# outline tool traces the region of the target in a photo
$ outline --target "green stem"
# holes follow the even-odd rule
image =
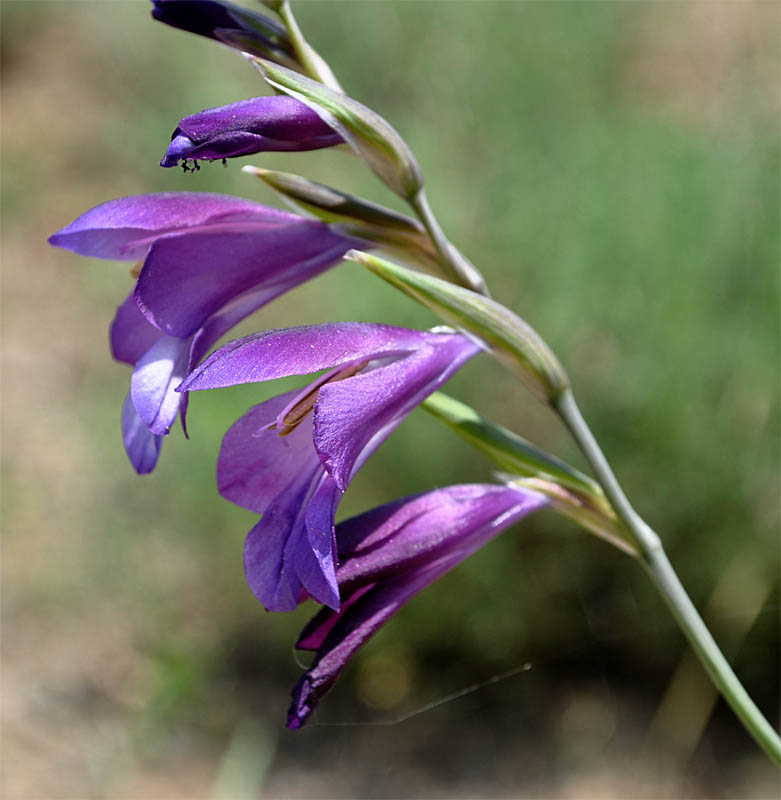
[[[751,735],[774,762],[781,765],[781,740],[744,688],[718,647],[681,583],[668,559],[658,536],[640,517],[629,502],[579,409],[571,392],[568,388],[560,394],[555,403],[555,408],[575,439],[590,464],[617,514],[635,537],[641,559],[651,578],[711,679]]]
[[[426,230],[440,258],[440,262],[448,279],[460,285],[485,296],[490,296],[485,279],[473,264],[450,243],[443,231],[430,206],[424,189],[422,187],[413,197],[407,199]]]
[[[338,92],[343,93],[343,89],[327,63],[306,40],[294,16],[288,0],[284,0],[276,11],[285,25],[298,57],[309,77],[321,83]]]

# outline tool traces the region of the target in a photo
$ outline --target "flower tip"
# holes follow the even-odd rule
[[[355,249],[349,249],[343,256],[343,260],[353,261],[359,263],[365,263],[365,259],[366,253]]]
[[[264,179],[266,175],[270,174],[271,171],[263,168],[251,165],[246,165],[241,167],[241,171],[247,174],[260,179]]]
[[[187,136],[175,133],[167,150],[159,165],[166,168],[176,167],[181,160],[185,160],[190,157],[196,146],[194,142]]]
[[[311,682],[305,674],[298,682],[291,693],[292,701],[288,711],[286,727],[291,730],[298,730],[302,728],[309,718],[317,704],[318,699],[313,694]]]

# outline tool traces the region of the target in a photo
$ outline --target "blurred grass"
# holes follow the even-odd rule
[[[45,237],[93,205],[127,193],[189,189],[230,193],[273,203],[271,195],[232,164],[186,175],[156,166],[174,126],[182,115],[263,92],[260,79],[234,52],[150,22],[145,2],[3,2],[3,323],[4,651],[7,725],[14,735],[5,767],[7,796],[205,796],[249,740],[270,748],[267,796],[324,796],[319,780],[328,775],[328,796],[510,795],[637,796],[636,773],[649,775],[648,796],[764,796],[777,780],[722,705],[692,761],[672,770],[663,744],[647,750],[642,739],[684,646],[637,567],[554,517],[541,516],[498,540],[409,606],[359,658],[320,711],[319,721],[392,716],[529,660],[532,671],[393,728],[312,728],[297,735],[281,731],[287,691],[298,675],[288,650],[308,611],[267,616],[244,586],[240,547],[254,517],[216,497],[213,467],[222,433],[241,412],[277,391],[273,385],[199,394],[192,401],[190,442],[172,435],[155,476],[138,480],[125,461],[116,424],[129,373],[108,359],[105,333],[114,309],[131,285],[125,266],[81,259],[45,246]],[[569,368],[586,414],[637,507],[662,534],[684,582],[701,605],[737,555],[778,580],[779,256],[778,5],[761,3],[300,2],[301,25],[352,94],[390,119],[416,151],[444,229],[484,271],[494,294],[535,324]],[[489,478],[489,466],[419,412],[368,463],[341,505],[343,516],[430,486]],[[353,318],[422,327],[434,323],[426,313],[348,263],[258,313],[242,330]],[[539,444],[581,463],[558,425],[489,360],[483,358],[456,377],[448,390]],[[778,594],[776,590],[737,656],[737,670],[768,715],[778,708]],[[251,158],[396,206],[396,201],[350,155],[324,152]],[[399,688],[387,709],[370,680],[380,667]],[[712,620],[716,637],[729,620]]]

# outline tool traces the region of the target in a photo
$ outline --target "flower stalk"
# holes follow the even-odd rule
[[[565,390],[554,403],[556,410],[584,454],[618,515],[633,535],[639,551],[641,560],[649,575],[709,676],[755,741],[775,763],[781,764],[781,739],[750,697],[722,653],[680,581],[665,552],[659,537],[636,512],[625,495],[593,434],[582,415],[571,390]]]
[[[279,3],[275,3],[274,9],[278,14],[287,29],[290,40],[301,64],[309,77],[322,83],[337,92],[344,92],[333,72],[328,64],[306,40],[293,14],[289,0],[283,0]]]
[[[409,199],[409,203],[427,232],[440,257],[440,262],[444,270],[453,282],[485,296],[490,296],[486,281],[479,271],[447,238],[431,208],[424,189],[422,186],[417,193]]]

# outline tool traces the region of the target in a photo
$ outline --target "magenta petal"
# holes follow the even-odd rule
[[[263,206],[245,199],[212,193],[171,192],[131,196],[111,200],[88,211],[49,238],[49,243],[86,256],[118,260],[137,260],[144,257],[153,239],[169,233],[193,229],[224,222],[254,221],[266,224],[283,224],[300,220],[297,216]]]
[[[255,288],[277,285],[287,290],[310,278],[336,263],[355,241],[333,233],[325,224],[297,219],[295,223],[259,226],[245,223],[213,232],[202,231],[158,239],[151,247],[136,286],[136,301],[151,323],[170,335],[185,337],[191,335],[213,314],[234,298]]]
[[[265,331],[230,342],[216,351],[188,376],[180,389],[188,391],[224,387],[245,383],[264,381],[292,375],[306,374],[366,359],[405,354],[418,348],[430,335],[418,331],[368,323],[344,322]]]
[[[162,437],[152,434],[141,421],[133,405],[129,392],[123,404],[121,424],[124,445],[127,454],[133,466],[138,474],[147,474],[153,470],[157,462],[162,442]]]
[[[131,397],[139,417],[151,432],[158,435],[168,435],[179,410],[182,395],[175,391],[188,369],[190,341],[173,337],[162,336],[138,362],[131,379]]]
[[[118,308],[110,328],[110,344],[113,357],[117,360],[134,366],[138,360],[142,357],[163,334],[156,328],[149,323],[138,308],[132,292]]]
[[[464,363],[480,351],[478,346],[461,335],[428,334],[424,344],[415,352],[387,365],[323,387],[315,407],[314,441],[321,460],[342,490],[346,488],[367,448],[372,452],[412,410],[453,376]]]

